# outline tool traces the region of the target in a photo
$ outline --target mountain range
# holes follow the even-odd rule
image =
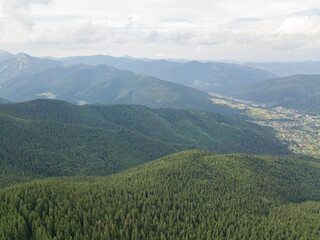
[[[10,101],[2,98],[0,98],[0,104],[10,103]]]
[[[213,96],[205,92],[215,91],[236,97],[263,103],[270,107],[281,106],[319,114],[320,88],[320,75],[300,75],[278,78],[272,73],[242,65],[208,62],[137,59],[126,57],[95,56],[52,59],[35,58],[23,53],[16,54],[0,51],[0,146],[0,239],[11,240],[32,240],[147,239],[320,239],[320,160],[308,155],[292,155],[287,142],[279,139],[276,131],[223,113],[245,117],[242,111],[223,105],[213,104]]]
[[[203,110],[214,112],[228,113],[235,115],[239,115],[240,111],[224,106],[213,104],[210,95],[204,92],[192,88],[169,82],[164,81],[153,77],[120,70],[107,65],[90,66],[88,65],[76,65],[66,66],[62,63],[57,61],[45,59],[35,58],[22,53],[21,52],[8,60],[1,62],[0,65],[3,69],[0,73],[0,96],[11,101],[20,102],[41,98],[59,99],[79,104],[96,103],[115,103],[138,104],[150,107],[166,107]]]
[[[81,56],[56,59],[67,64],[80,64],[95,65],[106,64],[119,69],[131,71],[138,74],[149,75],[164,80],[196,88],[208,92],[210,91],[215,92],[228,88],[231,86],[237,86],[273,78],[276,76],[266,71],[246,66],[228,63],[214,62],[182,61],[178,62],[165,60],[157,60],[139,59],[124,57],[115,57],[103,55],[97,55],[95,56]]]
[[[223,115],[197,111],[166,109],[150,109],[142,106],[126,105],[94,105],[76,106],[65,102],[53,100],[36,100],[26,103],[4,104],[0,105],[0,123],[2,127],[0,131],[1,151],[0,160],[0,185],[3,186],[32,179],[52,176],[103,175],[114,173],[177,151],[196,148],[212,151],[216,153],[231,153],[268,154],[281,155],[290,153],[286,145],[281,143],[275,136],[273,131],[245,121]]]
[[[14,55],[6,51],[0,50],[0,62],[7,60],[13,57]]]
[[[131,72],[119,70],[106,65],[93,66],[81,65],[75,65],[68,67],[61,67],[51,68],[40,73],[31,75],[13,78],[2,84],[0,91],[0,95],[5,98],[18,102],[26,101],[38,98],[48,98],[65,100],[70,102],[79,104],[96,103],[115,103],[138,104],[154,108],[163,107],[205,110],[214,112],[237,113],[233,109],[212,103],[211,96],[204,92],[188,87],[160,80],[153,77],[135,74]]]
[[[244,64],[247,66],[266,71],[274,74],[280,77],[281,77],[300,74],[320,74],[320,61],[303,61],[301,62],[286,62],[280,63],[282,62],[275,63],[277,62],[271,63],[250,63]]]
[[[7,56],[4,61],[0,61],[0,86],[2,87],[4,83],[5,83],[10,79],[21,76],[22,77],[30,75],[39,73],[47,69],[64,65],[61,62],[48,59],[44,59],[33,57],[21,52],[8,58]]]

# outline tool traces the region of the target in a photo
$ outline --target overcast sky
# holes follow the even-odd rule
[[[129,55],[135,57],[162,58],[174,58],[212,60],[258,61],[287,61],[320,60],[320,0],[185,0],[11,0],[0,0],[0,49],[16,53],[22,51],[37,56],[60,56],[103,54],[118,56]]]

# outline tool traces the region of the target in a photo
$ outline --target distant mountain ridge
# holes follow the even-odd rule
[[[10,101],[6,99],[2,98],[0,98],[0,104],[3,104],[10,103]]]
[[[243,87],[229,92],[228,95],[232,96],[237,98],[244,99],[267,104],[270,106],[283,106],[283,107],[296,109],[304,112],[318,114],[320,113],[320,75],[308,75],[298,74],[300,75],[295,75],[281,78],[273,79],[249,85]]]
[[[4,61],[14,56],[13,55],[13,54],[10,53],[6,51],[0,50],[0,62],[3,61]]]
[[[303,61],[299,62],[288,62],[280,63],[282,62],[260,63],[251,63],[251,62],[244,65],[248,66],[266,71],[267,71],[281,77],[299,74],[320,74],[320,61]]]
[[[114,103],[137,104],[155,108],[164,107],[202,110],[214,112],[226,113],[236,115],[242,112],[225,106],[213,104],[210,95],[199,90],[185,86],[157,79],[153,77],[136,74],[127,71],[123,71],[106,65],[91,66],[85,65],[74,65],[72,66],[51,68],[37,74],[13,78],[2,84],[0,91],[0,95],[12,101],[26,101],[38,98],[48,98],[65,100],[70,102],[79,104],[92,103]]]
[[[21,76],[26,76],[39,73],[47,69],[63,65],[63,63],[54,60],[44,59],[33,57],[21,52],[15,55],[12,55],[4,61],[0,61],[0,87],[10,79]]]
[[[257,69],[251,67],[228,63],[210,62],[200,62],[196,61],[178,62],[163,60],[146,60],[123,57],[115,57],[104,55],[97,55],[95,56],[87,56],[71,57],[56,59],[67,64],[81,64],[96,65],[105,64],[124,70],[131,71],[138,74],[150,75],[158,78],[164,80],[193,87],[205,91],[211,91],[216,92],[235,85],[241,85],[273,78],[276,76],[263,70]]]

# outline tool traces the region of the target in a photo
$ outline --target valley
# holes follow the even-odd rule
[[[303,113],[299,113],[297,110],[287,109],[283,107],[278,107],[270,108],[263,104],[254,103],[250,101],[237,99],[223,96],[223,95],[211,93],[213,97],[212,101],[217,104],[221,104],[238,109],[244,110],[244,114],[248,115],[251,119],[251,121],[265,127],[269,127],[275,130],[279,139],[289,143],[289,147],[294,153],[301,154],[305,154],[313,156],[320,157],[320,115],[311,115]]]

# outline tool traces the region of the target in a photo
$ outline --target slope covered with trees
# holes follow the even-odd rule
[[[271,130],[246,121],[224,115],[207,112],[188,110],[169,109],[165,108],[159,109],[151,109],[143,106],[118,104],[114,105],[92,105],[78,106],[70,104],[66,102],[54,100],[35,100],[29,102],[6,105],[0,105],[0,111],[15,117],[31,120],[51,120],[71,124],[81,125],[111,129],[125,128],[166,142],[191,144],[201,148],[205,146],[212,151],[222,153],[241,152],[253,154],[274,154],[276,155],[287,154],[286,146],[281,144],[275,137],[275,132]]]
[[[9,185],[16,182],[27,181],[34,178],[42,178],[52,176],[97,175],[107,175],[157,158],[180,150],[180,146],[174,146],[126,129],[112,130],[82,126],[78,126],[49,121],[28,121],[11,117],[11,116],[0,114],[0,122],[1,128],[0,133],[1,151],[0,158],[0,186]],[[189,147],[183,146],[182,150]]]
[[[137,104],[155,108],[166,107],[184,109],[192,109],[223,113],[227,113],[237,115],[242,111],[213,103],[209,94],[196,89],[161,80],[150,76],[141,75],[126,71],[119,70],[115,68],[105,65],[96,66],[76,65],[67,67],[58,67],[49,69],[40,73],[27,76],[12,78],[1,85],[0,94],[3,97],[16,102],[26,101],[39,98],[47,98],[65,100],[72,103],[82,104],[87,103],[108,103]]]
[[[0,105],[0,122],[2,127],[0,131],[0,147],[1,185],[7,185],[13,182],[28,180],[39,177],[54,176],[87,175],[107,175],[180,150],[198,148],[212,151],[218,153],[233,153],[238,152],[254,154],[268,154],[281,155],[290,153],[286,145],[281,143],[275,136],[273,131],[245,121],[223,115],[197,111],[166,109],[150,109],[142,106],[124,105],[94,105],[78,106],[55,100],[36,100],[31,102]]]
[[[211,239],[320,239],[320,166],[318,160],[304,157],[289,157],[283,158],[250,156],[246,155],[215,155],[208,152],[194,150],[174,154],[113,176],[93,178],[55,178],[0,190],[0,238],[9,240],[14,239],[42,239]]]
[[[267,104],[270,106],[282,106],[287,108],[291,108],[311,113],[320,113],[320,75],[296,75],[292,76],[269,80],[258,83],[253,84],[228,92],[228,95],[239,98],[258,102]]]

